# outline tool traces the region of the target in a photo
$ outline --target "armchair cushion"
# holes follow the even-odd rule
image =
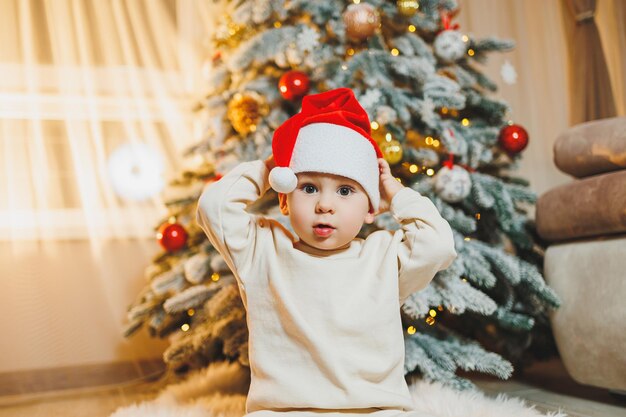
[[[537,231],[541,237],[552,242],[584,237],[615,234],[626,232],[626,170],[622,170],[595,176],[579,180],[553,188],[539,197],[536,208],[536,225]]]
[[[554,145],[554,161],[557,167],[563,172],[579,178],[597,174],[626,169],[626,117],[618,117],[589,122],[577,125],[569,129],[559,136]]]

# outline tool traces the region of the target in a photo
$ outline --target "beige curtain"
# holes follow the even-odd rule
[[[599,0],[597,7],[596,18],[611,81],[616,110],[618,116],[626,116],[626,1],[622,0]]]
[[[596,22],[596,0],[561,0],[566,9],[564,16],[565,26],[567,33],[567,45],[569,53],[569,61],[571,101],[571,115],[570,120],[572,124],[615,116],[616,110],[611,82],[600,35]]]

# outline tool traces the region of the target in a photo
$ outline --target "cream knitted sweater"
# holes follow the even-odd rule
[[[427,286],[437,272],[449,266],[456,256],[451,228],[430,200],[409,188],[402,189],[391,199],[390,212],[402,227],[395,232],[376,231],[364,239],[356,238],[346,247],[331,251],[320,250],[306,245],[275,220],[248,213],[245,208],[268,190],[268,170],[262,160],[240,163],[221,179],[205,188],[199,200],[197,219],[210,241],[221,254],[235,275],[247,313],[251,382],[246,405],[246,413],[262,410],[272,411],[325,410],[364,412],[379,410],[413,411],[413,405],[404,376],[404,342],[399,307],[409,295]]]

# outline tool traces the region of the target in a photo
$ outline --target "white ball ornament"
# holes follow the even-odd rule
[[[435,54],[442,62],[451,63],[456,62],[466,54],[468,46],[466,42],[463,38],[463,34],[455,30],[443,30],[435,39],[433,46]]]
[[[469,195],[472,186],[472,182],[468,171],[457,165],[455,165],[451,168],[445,166],[440,169],[434,179],[435,180],[434,187],[437,194],[445,201],[451,203],[459,202]]]
[[[272,188],[277,192],[287,194],[291,192],[296,188],[297,184],[297,178],[291,168],[285,167],[274,167],[270,172],[269,178],[269,182]]]

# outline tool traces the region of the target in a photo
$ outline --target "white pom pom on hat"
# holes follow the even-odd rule
[[[339,88],[322,93],[305,96],[302,103],[302,110],[286,121],[275,131],[272,142],[272,148],[276,167],[271,170],[269,178],[270,185],[276,192],[289,193],[296,189],[297,183],[296,172],[316,172],[333,174],[349,178],[359,183],[368,195],[373,208],[377,210],[380,203],[378,158],[382,158],[382,153],[370,134],[370,123],[367,114],[356,99],[351,89]]]
[[[291,168],[285,167],[275,167],[270,171],[269,180],[270,186],[277,192],[286,194],[294,191],[297,185],[297,178],[295,174]]]

